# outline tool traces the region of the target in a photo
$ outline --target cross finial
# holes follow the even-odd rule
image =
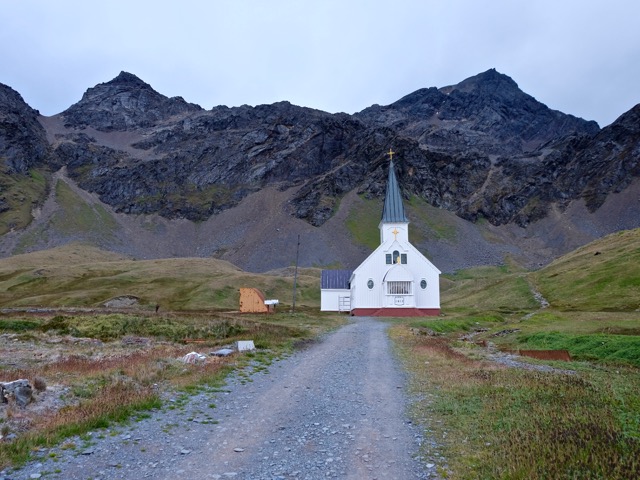
[[[386,154],[389,155],[390,159],[391,162],[393,158],[393,155],[397,152],[392,151],[392,149],[390,148],[388,153]]]

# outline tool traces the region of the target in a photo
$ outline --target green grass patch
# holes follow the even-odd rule
[[[0,318],[0,332],[10,332],[19,333],[31,330],[34,330],[38,328],[40,324],[36,321],[19,319],[4,318]]]
[[[90,205],[82,199],[63,181],[59,180],[55,186],[56,198],[61,210],[55,214],[51,220],[51,226],[63,233],[70,234],[81,232],[89,232],[102,238],[110,237],[117,228],[117,223],[109,213],[101,205],[97,204]]]
[[[621,363],[626,363],[640,367],[640,336],[632,335],[616,335],[598,334],[582,335],[554,332],[540,332],[530,334],[518,335],[517,344],[520,348],[527,349],[568,350],[574,359],[581,360],[592,360]]]
[[[538,308],[539,304],[532,293],[531,287],[524,273],[510,271],[508,266],[501,267],[480,267],[459,272],[451,276],[444,276],[441,282],[441,299],[444,312],[450,310],[455,311],[478,312],[494,311],[507,312],[523,311]]]
[[[374,251],[380,244],[380,232],[378,226],[382,216],[382,202],[378,199],[367,199],[362,194],[354,204],[348,215],[345,223],[348,230],[353,238],[355,243],[362,245]]]
[[[505,319],[500,315],[492,314],[480,316],[464,316],[451,319],[447,318],[437,318],[422,320],[418,322],[411,322],[412,326],[427,328],[437,333],[467,332],[479,328],[486,328],[496,323],[502,323]]]
[[[3,166],[0,170],[0,236],[14,229],[25,229],[31,222],[33,208],[43,203],[46,197],[48,188],[46,171],[33,169],[26,175],[8,173]]]
[[[540,291],[555,308],[571,311],[637,311],[640,307],[640,229],[614,233],[560,258],[531,276]]]
[[[436,208],[427,203],[425,200],[415,195],[413,195],[407,203],[407,214],[416,228],[410,229],[410,240],[415,246],[428,239],[446,240],[454,243],[457,239],[456,217],[446,210]]]

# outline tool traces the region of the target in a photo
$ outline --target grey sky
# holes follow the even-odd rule
[[[255,105],[287,100],[295,104],[329,111],[355,113],[375,103],[386,105],[419,88],[450,85],[493,67],[513,78],[522,89],[550,107],[607,125],[640,101],[640,3],[636,0],[420,0],[296,0],[154,0],[115,0],[96,2],[81,0],[0,0],[0,81],[18,91],[30,105],[48,116],[60,112],[79,100],[86,89],[115,77],[122,70],[135,74],[165,96],[181,96],[208,109],[216,105]]]

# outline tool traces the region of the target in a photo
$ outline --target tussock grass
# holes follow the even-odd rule
[[[636,393],[640,387],[640,374],[636,369],[608,370],[600,368],[584,368],[574,375],[541,373],[527,370],[500,367],[493,363],[472,359],[470,352],[453,349],[447,339],[410,335],[405,327],[397,326],[392,329],[392,336],[400,346],[401,356],[411,371],[415,393],[434,392],[415,404],[415,415],[427,422],[429,435],[436,439],[438,447],[426,452],[430,456],[443,455],[448,463],[447,478],[460,479],[493,478],[497,479],[598,478],[618,479],[637,478],[640,474],[640,403]]]
[[[344,321],[344,317],[327,315],[317,316],[300,311],[293,315],[282,313],[267,315],[242,315],[174,312],[166,315],[120,314],[85,314],[0,318],[0,331],[18,334],[20,339],[30,338],[38,348],[46,348],[42,342],[54,335],[69,335],[99,338],[108,343],[103,345],[92,343],[74,347],[73,340],[65,346],[63,356],[47,362],[30,361],[20,368],[9,367],[4,362],[12,359],[0,358],[0,369],[4,382],[19,378],[40,379],[50,385],[65,385],[68,389],[68,405],[56,412],[37,419],[15,441],[0,444],[0,469],[28,461],[35,450],[57,444],[69,437],[125,420],[141,411],[160,407],[159,391],[167,389],[195,392],[210,387],[216,388],[223,384],[224,378],[232,369],[245,367],[251,359],[268,365],[273,358],[290,351],[298,344],[309,340]],[[259,351],[245,356],[209,357],[204,364],[192,365],[181,363],[180,358],[194,349],[206,354],[214,347],[241,339],[253,339]],[[197,343],[184,342],[198,339]]]
[[[120,422],[126,420],[137,412],[160,407],[161,403],[157,394],[150,390],[140,390],[126,384],[112,384],[101,391],[99,396],[94,399],[83,402],[79,405],[61,410],[40,424],[37,429],[21,436],[13,442],[0,444],[0,468],[4,468],[10,465],[20,465],[30,460],[33,452],[43,448],[48,448],[56,445],[66,438],[82,434],[95,429],[105,428],[114,422]]]
[[[640,229],[612,235],[579,249],[536,272],[528,272],[510,265],[469,269],[443,278],[441,284],[443,317],[417,320],[397,320],[391,334],[412,377],[413,390],[419,395],[414,411],[415,417],[426,425],[428,437],[435,439],[436,447],[426,447],[426,455],[432,458],[445,457],[447,464],[440,473],[448,479],[545,479],[549,478],[612,479],[640,478],[640,314],[639,261]],[[481,346],[491,343],[502,349],[557,349],[569,351],[574,362],[521,361],[535,364],[547,364],[559,370],[554,373],[506,367],[491,361],[490,351]],[[412,335],[415,326],[430,330],[440,336]],[[542,309],[534,294],[538,290],[551,305]]]

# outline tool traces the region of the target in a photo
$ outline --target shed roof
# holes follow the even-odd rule
[[[322,270],[321,275],[321,289],[349,289],[349,281],[353,271],[349,270]]]
[[[386,194],[381,222],[385,223],[410,222],[405,215],[401,192],[395,175],[393,159],[391,160],[389,170]]]

